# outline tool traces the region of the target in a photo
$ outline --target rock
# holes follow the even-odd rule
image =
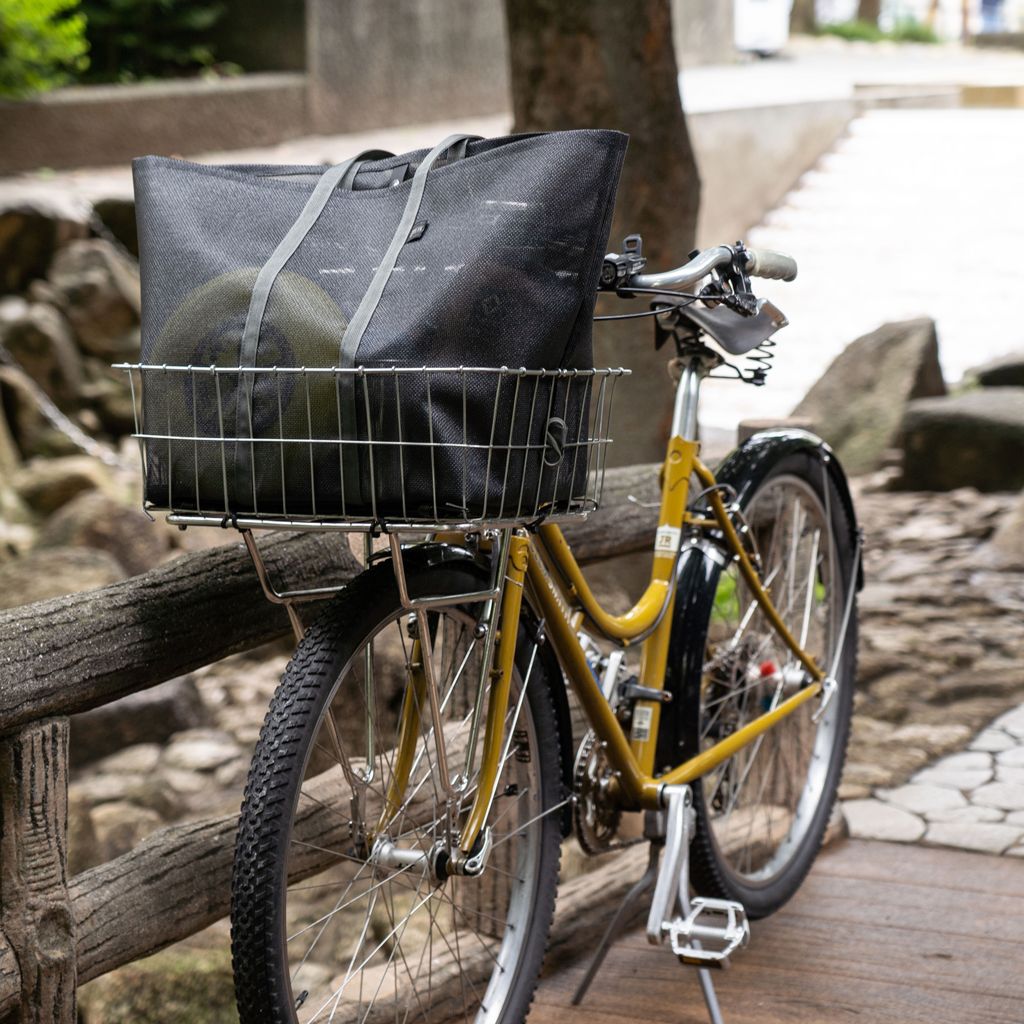
[[[997,767],[995,774],[995,781],[1012,783],[1024,785],[1024,767]]]
[[[94,767],[97,772],[110,774],[129,773],[143,774],[151,772],[156,768],[162,753],[162,745],[155,743],[140,743],[126,748],[99,761]]]
[[[922,749],[934,756],[960,747],[970,734],[969,728],[959,724],[951,724],[937,725],[914,723],[902,726],[891,734],[890,741],[897,746],[908,745]]]
[[[978,367],[970,369],[965,375],[965,379],[970,383],[975,383],[982,387],[998,387],[1007,386],[1024,387],[1024,352],[1015,352],[995,359]]]
[[[1002,823],[951,822],[931,824],[928,828],[924,840],[927,844],[950,846],[996,854],[1002,853],[1017,842],[1024,834],[1024,828],[1012,826]]]
[[[40,207],[26,204],[3,210],[0,214],[0,293],[23,291],[32,280],[45,276],[58,247],[70,239],[85,236],[85,224],[73,222]]]
[[[1020,845],[1004,851],[1005,856],[1009,856],[1024,857],[1024,845]]]
[[[991,806],[1007,811],[1020,810],[1024,809],[1024,784],[1007,782],[991,782],[974,791],[971,796],[972,802],[980,806]]]
[[[68,802],[68,864],[69,874],[73,876],[101,862],[91,815],[91,807],[87,802],[76,798],[69,787]]]
[[[1022,706],[1007,712],[1000,716],[992,725],[1003,730],[1016,738],[1024,740],[1024,704]]]
[[[158,812],[127,802],[110,802],[93,807],[91,811],[92,824],[96,838],[97,852],[100,863],[109,861],[132,850],[144,839],[162,826],[162,820]]]
[[[126,696],[115,702],[72,717],[70,751],[73,766],[78,767],[140,743],[165,743],[173,734],[203,725],[208,717],[192,678],[186,676],[170,680],[148,690]]]
[[[211,951],[173,947],[146,959],[128,965],[84,985],[78,993],[82,1024],[238,1024],[230,957],[227,950]]]
[[[139,254],[135,204],[133,199],[113,197],[99,200],[94,204],[94,211],[96,215],[119,244],[123,246],[137,259]]]
[[[995,531],[985,551],[987,558],[998,567],[1004,569],[1024,569],[1024,494],[1022,494],[1009,514],[1004,518]]]
[[[49,273],[49,288],[40,289],[37,294],[51,294],[70,320],[82,351],[107,359],[114,360],[137,355],[139,351],[140,288],[137,268],[109,242],[101,239],[75,241],[57,253]]]
[[[847,822],[849,833],[852,838],[875,839],[902,842],[914,842],[921,838],[925,831],[925,824],[920,818],[910,812],[875,799],[849,801],[843,805],[843,812]]]
[[[37,512],[48,514],[54,511],[84,491],[96,489],[109,491],[112,487],[109,472],[100,461],[88,455],[71,455],[52,459],[34,458],[15,473],[12,482],[15,490],[25,503]]]
[[[1024,768],[1024,745],[1019,745],[999,752],[996,756],[996,761],[999,766],[1014,767],[1019,767]]]
[[[68,323],[60,311],[53,306],[41,303],[28,303],[24,299],[11,296],[0,301],[0,342],[20,366],[62,410],[73,409],[77,403],[83,380],[81,359]]]
[[[239,752],[236,743],[228,734],[210,730],[193,730],[184,734],[175,736],[163,755],[162,763],[171,768],[199,772],[210,772],[236,758]]]
[[[996,808],[968,805],[969,806],[933,810],[925,814],[926,820],[930,822],[993,822],[1003,820],[1004,813]]]
[[[1007,823],[1024,827],[1024,810],[1019,811],[1014,811],[1007,814],[1005,819]]]
[[[812,419],[816,429],[834,448],[847,471],[860,474],[878,468],[887,452],[897,441],[904,409],[911,399],[945,395],[946,391],[938,358],[938,348],[934,322],[928,318],[887,324],[853,342],[844,349],[791,414]]]
[[[891,790],[879,790],[877,796],[889,803],[920,815],[926,815],[932,811],[966,807],[968,803],[963,796],[954,789],[914,782]]]
[[[0,401],[11,436],[22,459],[37,456],[50,457],[77,453],[78,449],[66,435],[51,425],[42,413],[32,380],[20,369],[12,366],[0,365]]]
[[[969,485],[985,492],[1016,490],[1024,486],[1024,388],[1007,388],[974,391],[940,398],[925,398],[911,402],[906,409],[901,428],[905,455],[900,487],[907,490],[944,491]]]
[[[19,558],[0,564],[0,610],[68,594],[80,592],[106,586],[124,578],[124,571],[116,560],[106,552],[81,548],[53,548],[44,550],[33,550]]]
[[[993,777],[993,768],[981,769],[946,769],[936,766],[919,771],[914,777],[913,782],[938,787],[943,787],[953,791],[959,790],[970,791],[990,781]]]
[[[76,496],[51,516],[39,534],[38,545],[42,548],[61,546],[85,547],[106,551],[118,561],[128,575],[139,574],[160,564],[171,549],[169,531],[163,523],[153,523],[139,508],[127,508],[115,504],[106,496],[96,491],[89,491]]]
[[[983,730],[970,744],[970,749],[995,753],[1007,750],[1016,746],[1015,740],[1004,731],[995,728]]]

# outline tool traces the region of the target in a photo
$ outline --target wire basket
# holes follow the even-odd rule
[[[171,521],[182,523],[348,530],[459,528],[520,524],[585,515],[598,507],[604,478],[615,386],[628,369],[538,370],[507,368],[245,368],[217,366],[118,364],[129,378],[144,469],[146,508],[171,511]]]

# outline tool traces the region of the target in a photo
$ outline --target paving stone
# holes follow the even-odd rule
[[[1008,811],[1024,809],[1024,784],[1020,784],[1008,782],[993,782],[980,787],[971,794],[971,802],[984,806],[993,806]]]
[[[846,818],[850,836],[854,838],[874,839],[903,842],[915,842],[921,838],[925,831],[925,824],[919,817],[899,807],[874,799],[850,801],[843,805],[843,813]]]
[[[891,790],[879,790],[877,796],[889,803],[918,814],[926,814],[930,811],[967,806],[967,800],[955,789],[941,786],[911,783]]]
[[[995,753],[1007,750],[1017,746],[1017,739],[1000,729],[991,728],[983,731],[970,743],[970,750]]]
[[[993,724],[993,726],[999,728],[1020,739],[1024,739],[1024,704],[1012,711],[1006,713],[998,718]]]
[[[978,751],[965,751],[947,756],[938,761],[931,767],[941,770],[987,770],[992,768],[992,758],[989,753]]]
[[[1019,841],[1024,834],[1024,828],[1000,823],[969,823],[937,823],[929,826],[924,841],[929,844],[950,846],[990,853],[1002,853]]]
[[[926,812],[925,817],[930,822],[956,822],[960,823],[973,822],[995,822],[1004,820],[1004,812],[998,808],[972,805],[963,807],[947,808]],[[1024,828],[1024,819],[1019,823]]]
[[[936,767],[923,769],[914,776],[913,782],[918,783],[944,787],[956,790],[970,791],[982,786],[993,778],[993,770],[970,770],[948,771]]]
[[[1024,745],[1019,745],[1012,748],[1000,752],[995,755],[997,764],[1001,766],[1017,766],[1024,767]]]

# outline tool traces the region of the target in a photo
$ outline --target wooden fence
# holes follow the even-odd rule
[[[75,1024],[76,986],[194,934],[226,915],[236,819],[233,815],[167,827],[151,835],[130,853],[67,878],[67,805],[69,717],[287,634],[291,628],[284,608],[266,602],[243,546],[236,544],[188,555],[144,574],[95,591],[39,602],[0,613],[0,1022]],[[651,548],[656,524],[657,466],[609,470],[601,512],[565,530],[582,562],[590,562]],[[263,546],[271,573],[278,578],[342,582],[361,570],[342,536],[318,534],[276,534]],[[595,928],[602,909],[629,886],[636,873],[618,861],[566,884],[555,926],[551,949],[567,951]],[[619,856],[631,861],[643,855],[638,848]]]

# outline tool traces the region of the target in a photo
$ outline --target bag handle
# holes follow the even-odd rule
[[[271,290],[281,271],[321,215],[335,188],[350,188],[361,164],[369,160],[393,155],[381,150],[366,150],[354,157],[325,171],[317,183],[296,220],[259,271],[253,286],[239,349],[239,369],[255,367],[262,325]],[[252,437],[252,401],[256,375],[240,373],[236,414],[236,438]],[[235,474],[236,494],[241,495],[250,484],[255,492],[255,483],[251,478],[251,446],[235,441]]]
[[[416,220],[430,169],[438,159],[450,151],[454,151],[455,160],[464,157],[469,141],[481,138],[475,135],[460,133],[449,136],[431,150],[420,163],[413,177],[409,195],[403,213],[387,250],[342,338],[339,356],[339,365],[344,368],[354,368],[358,347],[365,331],[380,302],[383,292]]]

